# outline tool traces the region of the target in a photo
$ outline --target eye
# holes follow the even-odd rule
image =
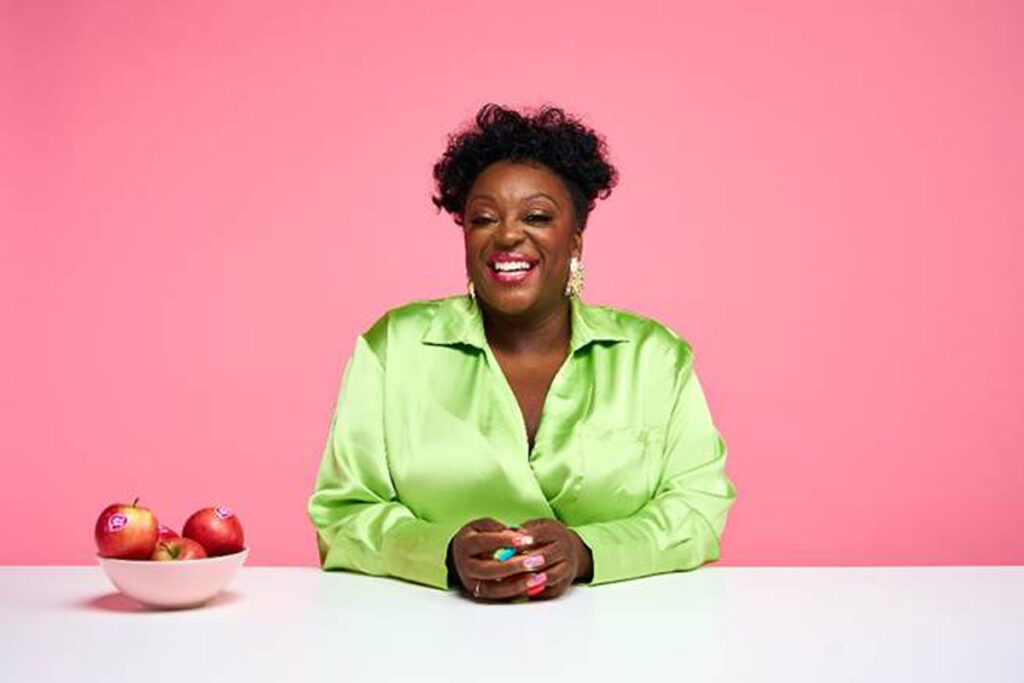
[[[471,220],[470,224],[475,226],[478,225],[482,225],[492,221],[490,218],[484,217],[476,217]]]
[[[527,220],[531,222],[538,222],[545,223],[551,221],[550,217],[545,214],[535,213],[527,216]]]

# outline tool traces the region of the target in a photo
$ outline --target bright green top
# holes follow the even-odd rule
[[[489,516],[509,526],[537,518],[555,518],[576,532],[594,555],[592,585],[696,567],[720,558],[720,540],[736,491],[724,472],[726,445],[713,423],[694,365],[692,347],[670,329],[653,320],[624,311],[572,301],[571,351],[549,388],[531,452],[519,405],[487,341],[479,306],[466,296],[414,302],[390,310],[357,339],[344,371],[314,491],[308,502],[308,514],[317,531],[322,567],[393,576],[440,588],[456,585],[445,565],[449,541],[466,522]]]

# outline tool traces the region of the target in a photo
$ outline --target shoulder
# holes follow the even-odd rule
[[[669,325],[652,317],[630,310],[609,306],[588,304],[587,308],[594,319],[601,320],[602,324],[615,328],[628,340],[633,353],[644,355],[654,355],[667,358],[679,369],[693,363],[694,349],[689,340],[684,337]]]
[[[383,361],[389,345],[402,346],[414,341],[419,342],[428,327],[440,310],[445,307],[451,307],[466,296],[451,296],[442,298],[415,300],[398,305],[385,311],[360,335],[372,351]]]

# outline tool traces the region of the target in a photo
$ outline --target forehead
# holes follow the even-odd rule
[[[548,194],[559,200],[569,201],[568,192],[558,175],[548,167],[538,162],[526,160],[521,161],[501,160],[486,167],[476,178],[469,192],[469,201],[479,194],[487,194],[499,201],[517,201],[536,193],[541,192]]]

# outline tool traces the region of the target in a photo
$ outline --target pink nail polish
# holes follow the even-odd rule
[[[513,543],[516,547],[521,547],[533,544],[534,540],[532,536],[526,535],[519,535],[514,538]]]
[[[528,589],[525,593],[528,597],[532,597],[541,593],[547,588],[542,584],[538,585]]]
[[[531,571],[542,567],[545,563],[545,558],[541,555],[530,555],[525,558],[522,563],[524,568]]]
[[[540,573],[538,574],[532,574],[528,577],[526,587],[531,588],[545,584],[547,578],[546,573]]]

